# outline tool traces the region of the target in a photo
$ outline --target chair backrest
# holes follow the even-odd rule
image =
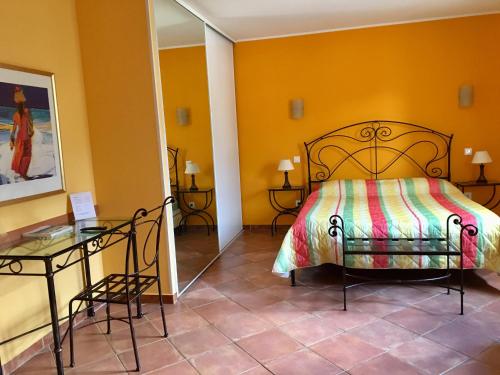
[[[163,220],[166,206],[175,202],[174,196],[170,196],[165,199],[161,205],[148,211],[143,208],[138,209],[134,214],[132,221],[127,243],[127,247],[125,263],[125,271],[127,285],[130,278],[133,278],[141,274],[154,267],[157,277],[159,272],[159,251]]]

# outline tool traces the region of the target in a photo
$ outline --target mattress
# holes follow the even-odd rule
[[[330,263],[342,265],[342,236],[332,237],[328,232],[330,215],[337,214],[343,218],[346,237],[367,238],[389,237],[394,238],[441,238],[446,237],[447,218],[452,214],[457,214],[462,217],[464,225],[473,223],[478,229],[478,235],[474,237],[464,235],[463,250],[464,268],[484,268],[500,273],[500,219],[498,215],[467,198],[454,186],[449,182],[441,179],[423,178],[403,178],[383,180],[333,180],[324,183],[308,197],[296,220],[287,233],[274,263],[273,272],[288,277],[288,272],[295,269]],[[406,241],[398,241],[398,246],[413,249],[417,255],[346,255],[346,266],[354,268],[374,269],[379,268],[446,268],[446,256],[418,255],[419,246]],[[450,224],[451,245],[459,249],[460,229],[458,225]],[[460,268],[460,257],[450,257],[450,267]],[[364,248],[380,250],[380,246],[367,243]],[[437,242],[426,244],[426,250],[439,247]],[[347,240],[348,251],[351,245]]]

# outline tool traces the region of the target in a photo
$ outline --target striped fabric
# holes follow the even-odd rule
[[[273,272],[285,276],[293,269],[320,265],[326,263],[342,264],[342,249],[341,238],[335,239],[328,235],[329,217],[333,214],[338,214],[344,219],[346,236],[353,237],[446,238],[446,220],[450,214],[455,213],[461,215],[464,224],[473,224],[479,228],[478,236],[470,238],[464,235],[464,268],[486,268],[500,273],[500,218],[495,213],[468,199],[455,187],[446,180],[423,178],[404,178],[384,180],[336,180],[323,183],[320,188],[309,196],[295,222],[286,235],[274,265]],[[348,255],[346,259],[347,266],[357,268],[446,268],[446,256],[364,255]],[[451,224],[450,231],[453,244],[459,247],[459,227]],[[400,242],[399,248],[419,250],[418,245]],[[459,257],[451,257],[451,267],[459,268]],[[370,247],[382,250],[389,246],[383,243]],[[430,249],[439,246],[431,244]]]

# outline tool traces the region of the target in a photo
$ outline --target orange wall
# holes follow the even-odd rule
[[[0,62],[55,73],[61,142],[67,192],[59,193],[48,196],[0,206],[0,234],[44,220],[65,214],[68,210],[68,193],[83,191],[94,191],[94,179],[87,119],[85,96],[74,1],[62,0],[27,0],[23,1],[3,1],[1,5],[2,20],[0,24]],[[14,277],[0,276],[0,341],[50,321],[45,278]],[[67,314],[67,301],[80,290],[82,283],[82,271],[77,265],[55,276],[57,290],[60,316]],[[46,328],[5,345],[0,346],[0,358],[4,364],[49,332],[51,328]],[[94,277],[98,277],[103,273],[99,258],[95,257],[93,265]],[[27,265],[29,271],[33,266]]]
[[[469,146],[476,150],[487,149],[495,162],[486,167],[487,177],[500,179],[500,119],[497,108],[500,101],[500,47],[500,14],[457,19],[362,29],[238,43],[235,48],[235,66],[243,211],[244,224],[269,224],[274,214],[269,205],[266,188],[282,184],[283,175],[276,170],[280,159],[301,155],[303,164],[290,173],[291,182],[297,184],[306,182],[304,142],[344,125],[372,119],[386,119],[410,122],[427,126],[446,133],[454,133],[452,156],[452,174],[454,180],[470,180],[477,176],[478,168],[470,164],[471,158],[463,155],[463,148]],[[471,108],[463,109],[458,107],[458,87],[465,83],[474,84],[475,102]],[[288,100],[299,97],[305,98],[305,117],[299,120],[291,120],[288,116]]]
[[[168,145],[174,148],[179,148],[178,166],[180,187],[189,187],[191,183],[191,177],[184,174],[186,160],[190,160],[198,164],[200,168],[200,173],[196,175],[196,186],[201,187],[214,187],[213,166],[213,161],[211,143],[210,115],[206,61],[204,46],[168,49],[159,51],[165,121]],[[176,107],[187,107],[190,111],[190,124],[185,126],[177,125],[176,120]],[[211,204],[209,211],[215,218],[215,204]],[[190,195],[185,198],[193,201],[197,199],[197,195]],[[204,199],[195,203],[199,205],[204,203]],[[193,219],[191,223],[196,223]]]
[[[147,20],[147,3],[142,0],[129,0],[125,7],[122,0],[76,0],[87,102],[96,189],[99,199],[100,215],[104,217],[131,217],[135,210],[141,207],[150,208],[158,206],[164,198],[164,176],[161,160],[152,74],[149,27]],[[103,252],[104,267],[106,272],[123,272],[124,263],[123,248]],[[161,251],[163,288],[164,293],[171,292],[166,242],[162,241]]]

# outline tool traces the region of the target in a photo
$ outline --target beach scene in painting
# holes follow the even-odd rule
[[[49,100],[49,93],[47,88],[0,82],[0,185],[21,183],[22,182],[51,177],[56,174],[56,161],[54,153],[54,137],[52,130]]]

